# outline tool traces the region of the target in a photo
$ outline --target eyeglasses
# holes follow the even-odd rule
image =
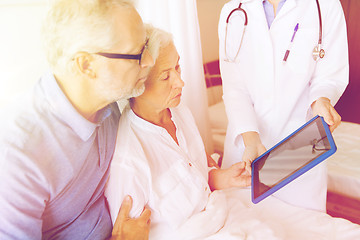
[[[146,41],[140,53],[141,54],[134,54],[136,55],[131,54],[127,54],[109,53],[99,52],[95,54],[103,56],[107,58],[118,59],[126,59],[135,60],[139,60],[139,65],[141,65],[141,61],[143,60],[145,54],[144,53],[148,46],[148,43],[149,39],[146,39]]]

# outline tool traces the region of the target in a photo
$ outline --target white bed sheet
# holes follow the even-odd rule
[[[342,122],[338,128],[333,132],[333,136],[337,147],[337,152],[327,160],[328,172],[328,190],[337,193],[353,198],[360,199],[360,124],[353,123],[347,122]]]
[[[241,240],[310,240],[314,239],[319,240],[351,240],[360,239],[360,225],[354,224],[347,220],[340,218],[334,218],[325,213],[296,207],[285,203],[275,197],[271,196],[257,204],[253,204],[250,200],[251,189],[230,189],[222,191],[215,191],[211,196],[208,205],[204,211],[196,214],[185,223],[174,235],[171,239],[199,239],[218,240],[223,239],[230,240],[234,239]]]
[[[338,128],[333,132],[334,139],[337,146],[337,152],[326,161],[328,168],[328,190],[332,192],[357,199],[360,199],[360,124],[346,122],[342,122]],[[225,111],[225,107],[223,101],[221,101],[209,107],[210,122],[215,151],[219,153],[223,152],[227,123],[227,119]]]

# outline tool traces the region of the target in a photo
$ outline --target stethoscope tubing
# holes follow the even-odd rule
[[[322,42],[322,18],[319,0],[316,0],[317,7],[319,19],[319,32],[318,43],[314,49],[313,54],[314,59],[315,61],[319,58],[323,58],[325,54],[325,51],[321,48]],[[229,14],[226,20],[225,35],[225,56],[226,54],[227,55],[226,51],[227,35],[227,29],[230,18],[234,12],[239,11],[243,12],[243,13],[245,17],[243,34],[240,43],[239,48],[236,55],[235,54],[234,62],[237,57],[239,53],[242,43],[245,30],[248,24],[248,19],[247,12],[241,7],[242,3],[240,2],[238,7],[232,10]],[[225,62],[226,61],[230,61],[226,56]]]
[[[319,0],[316,0],[317,7],[319,19],[319,33],[318,44],[321,45],[322,43],[322,17],[320,7]]]

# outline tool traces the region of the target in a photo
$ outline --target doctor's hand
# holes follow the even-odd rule
[[[324,97],[320,97],[320,98],[313,102],[311,106],[312,110],[314,116],[318,115],[323,117],[326,123],[328,124],[331,131],[332,132],[340,125],[341,121],[341,117],[337,112],[333,106],[331,104],[329,99]]]
[[[258,133],[253,131],[249,131],[241,134],[244,142],[245,149],[243,154],[242,159],[246,164],[246,167],[247,171],[251,172],[251,165],[252,161],[265,152],[266,152],[266,148],[265,147],[262,143],[260,137]]]
[[[209,185],[212,191],[213,190],[217,190],[229,188],[234,187],[245,187],[250,186],[251,182],[251,172],[248,172],[245,167],[247,163],[243,162],[239,162],[234,164],[230,167],[226,169],[214,169],[209,172]]]
[[[245,148],[242,159],[246,164],[246,167],[247,171],[251,172],[251,164],[253,160],[254,160],[265,152],[266,152],[266,149],[264,145],[263,144],[259,144],[255,146],[249,146],[245,147]]]
[[[150,222],[151,211],[149,209],[145,208],[139,218],[129,218],[129,214],[132,207],[132,200],[130,196],[127,196],[124,200],[121,206],[119,211],[118,216],[113,227],[112,235],[110,240],[118,239],[123,240],[146,240],[149,238]]]

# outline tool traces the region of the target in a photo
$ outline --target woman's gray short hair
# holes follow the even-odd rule
[[[158,58],[160,48],[165,47],[172,43],[173,43],[173,36],[169,33],[161,29],[153,27],[152,25],[148,24],[145,25],[146,28],[147,36],[149,39],[148,45],[148,49],[154,61],[156,62],[157,56]]]
[[[45,51],[50,66],[53,70],[64,71],[68,71],[71,60],[77,52],[97,52],[110,47],[114,44],[111,22],[111,17],[110,11],[115,5],[125,7],[133,7],[132,0],[52,0],[48,14],[43,25],[42,31]]]

